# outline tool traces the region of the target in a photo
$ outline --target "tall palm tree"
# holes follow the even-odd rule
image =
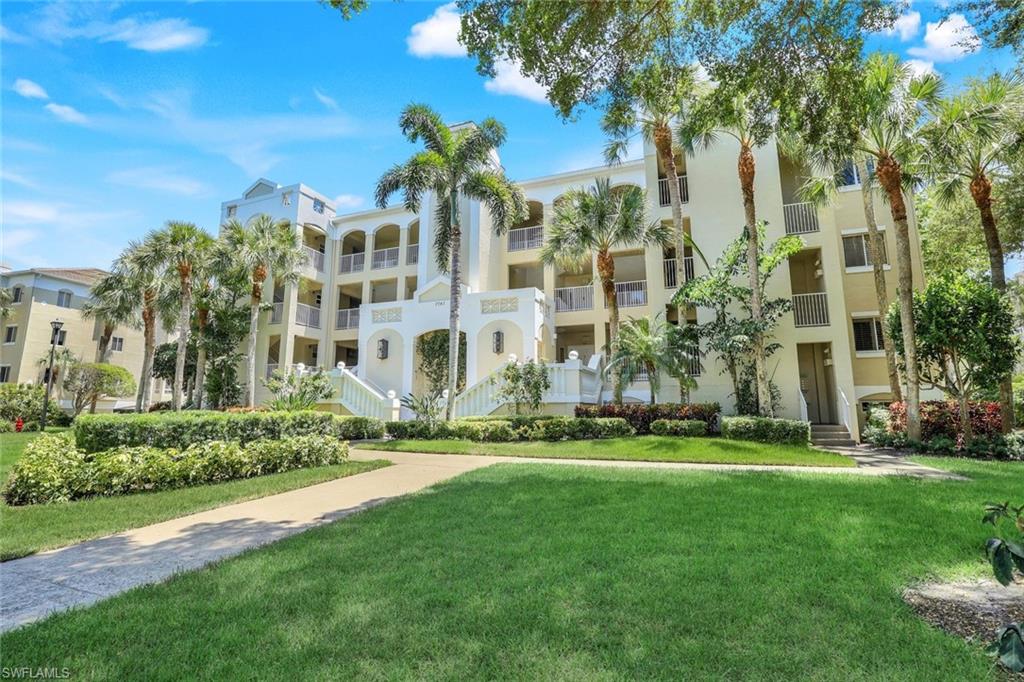
[[[937,184],[940,203],[949,206],[965,193],[969,194],[978,210],[989,257],[991,283],[999,292],[1006,292],[1007,288],[1004,266],[1004,254],[993,206],[992,190],[994,181],[998,182],[1004,173],[1007,154],[1024,152],[1024,85],[1018,76],[1005,77],[995,73],[987,79],[973,82],[964,93],[938,102],[932,107],[933,120],[925,127],[925,174]],[[1004,432],[1012,429],[1014,420],[1012,378],[1009,374],[1000,384],[1000,399]]]
[[[678,379],[683,387],[689,389],[695,387],[695,382],[689,375],[689,362],[695,358],[695,339],[691,329],[667,323],[661,314],[652,319],[642,318],[626,320],[620,327],[617,348],[605,370],[607,375],[621,377],[622,382],[627,384],[646,374],[650,390],[650,404],[655,404],[660,385],[660,372]]]
[[[191,325],[192,281],[193,271],[198,267],[202,267],[209,256],[215,241],[211,235],[192,223],[171,221],[161,230],[152,235],[153,242],[151,254],[177,276],[179,303],[177,352],[172,400],[172,408],[179,411],[182,406],[182,397],[185,384],[185,370],[187,347]]]
[[[115,261],[112,270],[124,278],[125,288],[132,292],[136,309],[140,315],[143,331],[143,359],[136,395],[136,412],[148,411],[151,401],[153,377],[152,372],[156,343],[156,329],[159,318],[166,313],[165,305],[168,299],[167,292],[170,287],[165,271],[158,259],[152,252],[154,248],[152,233],[142,241],[132,241]]]
[[[253,217],[244,225],[234,218],[223,226],[223,240],[236,266],[248,272],[251,285],[250,304],[250,323],[247,344],[247,365],[245,406],[252,407],[255,403],[256,375],[256,344],[260,307],[263,295],[263,287],[267,281],[287,283],[298,283],[300,270],[308,258],[302,248],[300,236],[290,221],[283,219],[275,219],[263,213]]]
[[[620,88],[616,89],[602,121],[602,127],[609,140],[605,150],[605,160],[610,165],[620,163],[625,155],[630,140],[638,129],[644,140],[652,142],[666,174],[674,231],[676,283],[685,283],[685,260],[682,255],[690,237],[685,232],[682,211],[682,197],[675,157],[676,151],[672,126],[683,113],[687,103],[687,96],[695,87],[695,67],[688,65],[680,68],[660,59],[655,59]]]
[[[597,273],[609,313],[609,346],[611,357],[617,353],[620,324],[615,284],[615,265],[611,251],[617,248],[653,245],[664,246],[672,242],[671,230],[658,221],[648,222],[644,194],[639,187],[629,186],[620,190],[613,190],[609,179],[598,178],[589,189],[575,188],[568,191],[556,205],[548,236],[540,254],[541,261],[547,265],[554,264],[570,272],[581,272],[596,254]],[[621,402],[622,384],[619,372],[614,375],[616,401]]]
[[[679,144],[690,154],[713,147],[722,135],[734,138],[739,146],[737,169],[744,210],[744,232],[747,237],[747,269],[751,292],[750,313],[755,330],[764,326],[764,310],[762,280],[759,270],[759,245],[754,188],[756,169],[754,150],[762,144],[759,120],[746,96],[738,95],[727,101],[706,100],[715,104],[697,113],[693,111],[681,118],[677,133]],[[764,334],[757,331],[751,338],[754,359],[755,379],[759,409],[762,415],[771,417],[773,410],[768,378]]]
[[[460,215],[460,198],[477,200],[488,209],[495,234],[502,234],[528,215],[526,200],[520,188],[505,176],[503,170],[494,162],[494,153],[506,140],[506,129],[494,118],[487,118],[478,125],[461,126],[454,129],[448,127],[434,110],[424,104],[409,104],[398,119],[401,131],[410,142],[423,141],[424,148],[403,164],[397,164],[384,173],[377,183],[375,196],[377,207],[385,208],[391,196],[401,191],[407,211],[418,212],[422,195],[432,191],[437,201],[434,231],[434,248],[436,261],[440,270],[448,272],[450,277],[448,390],[451,397],[446,404],[446,419],[451,421],[454,411],[459,362],[462,233]]]
[[[92,286],[89,299],[82,308],[83,319],[98,319],[102,325],[98,344],[96,362],[107,362],[110,354],[110,342],[117,327],[121,325],[138,326],[137,308],[138,304],[137,296],[128,285],[124,272],[113,271],[103,276]]]

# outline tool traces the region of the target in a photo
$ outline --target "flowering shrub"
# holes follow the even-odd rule
[[[957,401],[922,401],[920,405],[922,442],[927,443],[940,436],[954,442],[958,448],[962,446],[962,437],[960,430],[959,406]],[[1001,418],[999,402],[990,401],[970,401],[968,407],[972,430],[975,437],[988,438],[1001,436]],[[897,433],[906,433],[906,407],[904,402],[893,402],[889,409],[889,431]]]
[[[673,404],[665,403],[652,405],[648,404],[632,403],[623,405],[607,404],[596,406],[576,406],[575,415],[582,418],[591,418],[600,417],[625,419],[629,425],[633,427],[638,435],[651,434],[651,424],[658,420],[696,420],[709,423],[709,431],[721,412],[720,403]]]

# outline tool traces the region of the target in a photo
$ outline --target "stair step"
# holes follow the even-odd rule
[[[812,424],[811,427],[812,432],[831,433],[836,432],[847,433],[847,428],[842,425]]]

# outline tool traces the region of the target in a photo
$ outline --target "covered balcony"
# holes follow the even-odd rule
[[[644,254],[641,252],[618,255],[614,256],[615,270],[615,281],[616,301],[619,308],[638,307],[648,305],[647,279]]]
[[[361,229],[345,235],[341,241],[338,263],[338,272],[342,274],[362,272],[365,266],[366,234]]]
[[[779,157],[779,164],[783,206],[783,214],[786,233],[798,235],[820,232],[817,209],[813,203],[801,200],[800,188],[804,181],[811,175],[811,171],[807,168],[794,162],[780,152]]]
[[[406,257],[405,261],[407,265],[414,265],[418,263],[419,259],[419,219],[412,221],[408,228],[408,243],[406,249]]]
[[[378,227],[373,236],[373,249],[371,261],[371,269],[386,269],[398,266],[400,259],[400,229],[398,225],[391,224]]]
[[[310,328],[321,329],[321,315],[322,289],[312,289],[307,291],[300,291],[296,305],[294,316],[296,324]]]
[[[588,310],[592,310],[594,306],[595,287],[594,282],[594,274],[590,263],[579,273],[563,272],[556,275],[556,287],[554,291],[555,305],[555,312],[570,312]]]
[[[544,287],[543,274],[543,267],[539,262],[517,265],[508,265],[508,289],[535,288],[543,291]]]
[[[668,177],[667,170],[660,159],[658,161],[658,198],[660,206],[666,207],[671,205],[671,196]],[[680,197],[682,203],[688,203],[689,197],[688,184],[686,170],[686,158],[682,155],[677,155],[675,159],[676,173],[678,182]]]
[[[544,234],[543,225],[543,206],[540,202],[528,201],[529,216],[509,230],[508,235],[507,250],[510,252],[537,249],[543,245]]]
[[[326,234],[319,228],[311,225],[307,225],[302,227],[302,250],[307,260],[306,267],[318,273],[323,273],[325,270],[325,264]]]
[[[665,289],[675,289],[682,285],[678,282],[677,263],[674,248],[669,248],[664,251],[663,264],[663,278]],[[694,258],[691,247],[685,247],[683,264],[685,281],[693,279],[695,275],[694,266]]]
[[[821,327],[830,325],[829,307],[827,294],[824,289],[824,275],[821,263],[821,253],[819,249],[805,249],[790,257],[789,261],[794,321],[795,327]]]
[[[335,330],[357,329],[359,325],[359,307],[361,303],[362,287],[357,284],[339,286],[338,305],[335,318]]]

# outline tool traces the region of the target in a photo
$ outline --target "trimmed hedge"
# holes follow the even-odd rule
[[[722,412],[719,402],[685,404],[662,403],[653,405],[640,403],[632,403],[620,405],[608,404],[597,406],[576,406],[575,416],[581,418],[623,418],[633,427],[638,435],[645,435],[651,433],[651,423],[660,420],[696,420],[706,422],[710,431],[717,417]]]
[[[185,448],[194,444],[218,440],[239,442],[243,445],[251,441],[309,435],[329,436],[343,440],[358,440],[384,437],[384,425],[381,420],[364,417],[345,417],[317,411],[228,413],[221,412],[190,411],[191,412],[117,415],[82,415],[74,422],[73,431],[77,447],[86,452],[97,452],[120,446],[148,446],[160,448]]]
[[[521,440],[575,440],[619,437],[633,435],[634,431],[625,420],[604,418],[582,419],[560,416],[545,416],[541,418],[528,419],[516,427],[516,419],[500,419],[486,420],[466,419],[430,424],[424,421],[391,421],[386,423],[386,431],[392,438],[428,440],[461,439],[482,442],[505,442]]]
[[[810,440],[810,426],[808,422],[786,419],[744,416],[722,418],[722,436],[729,439],[754,441],[764,443],[806,445]]]
[[[707,422],[696,420],[666,420],[662,419],[651,422],[650,429],[652,434],[662,436],[693,437],[699,437],[707,435],[708,426]]]
[[[3,490],[3,497],[10,506],[67,501],[94,496],[110,496],[183,487],[246,478],[301,468],[339,464],[348,459],[348,446],[331,435],[301,435],[279,440],[255,440],[244,446],[236,442],[218,440],[195,443],[183,450],[148,446],[121,446],[97,453],[88,453],[77,447],[72,433],[44,434],[27,445],[23,457],[15,464]]]

